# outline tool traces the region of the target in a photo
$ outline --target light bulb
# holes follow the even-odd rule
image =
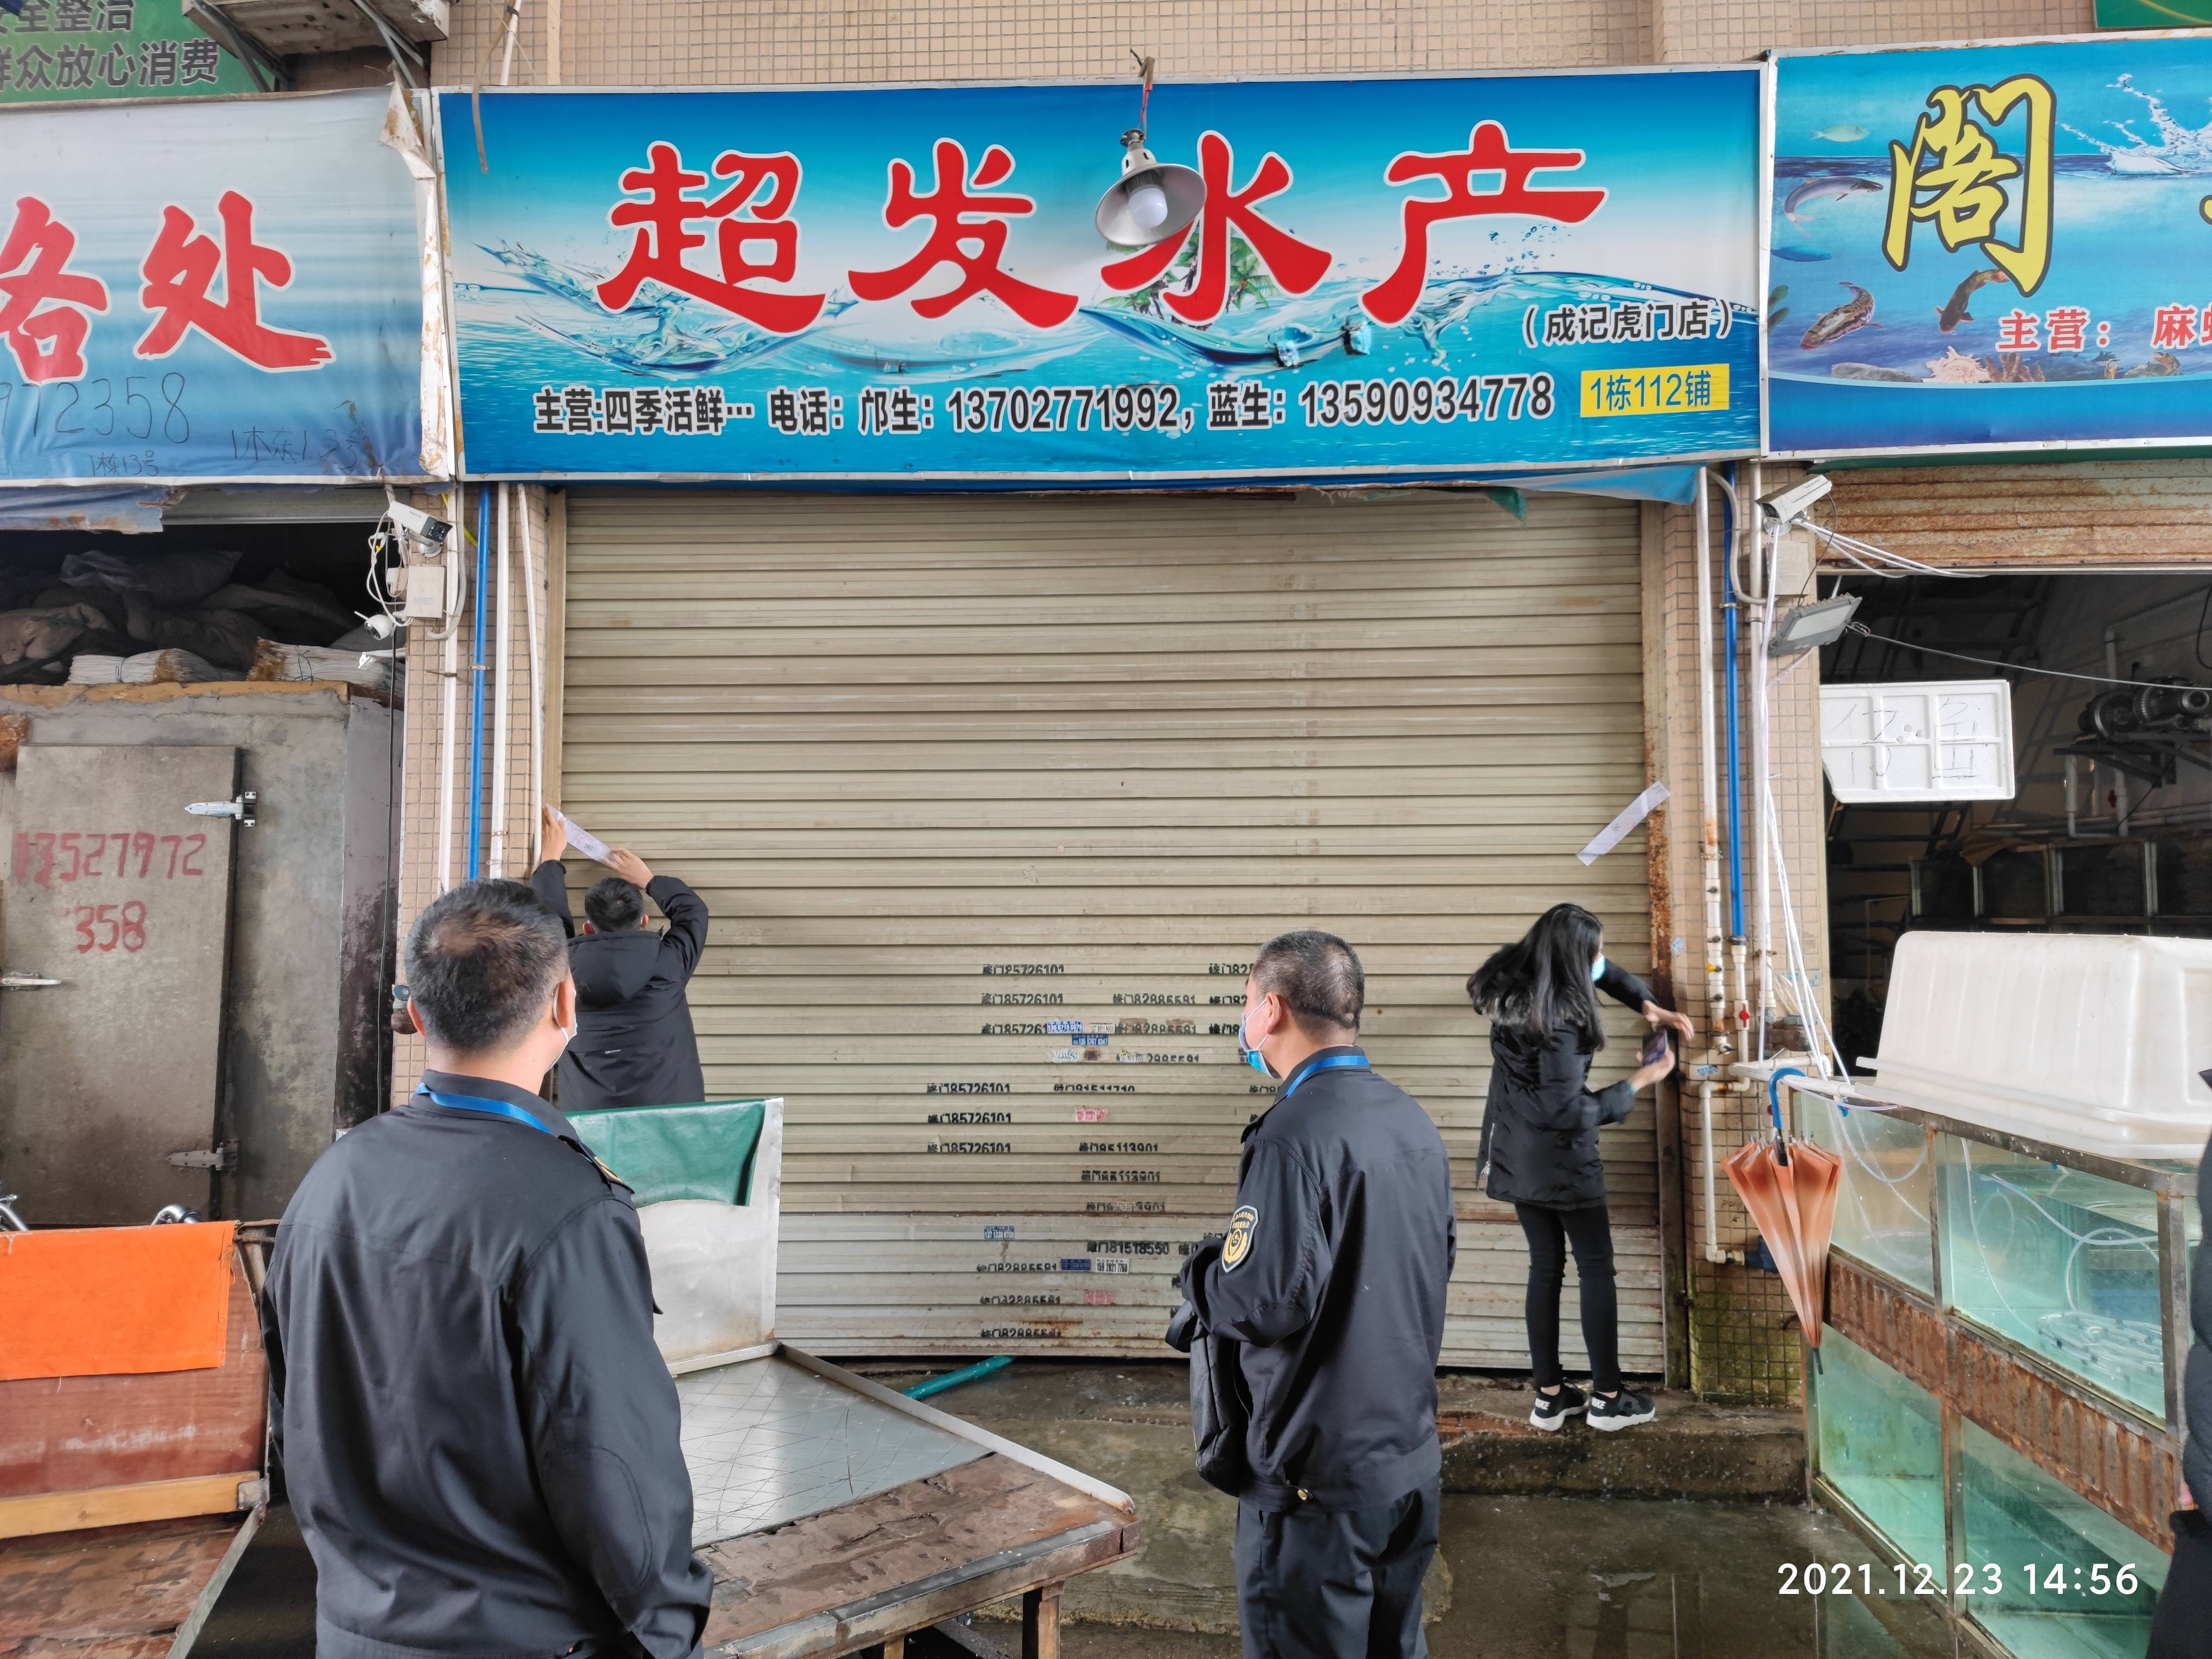
[[[1170,204],[1165,192],[1156,181],[1149,179],[1128,191],[1127,205],[1132,222],[1140,228],[1151,230],[1160,227],[1169,216]]]

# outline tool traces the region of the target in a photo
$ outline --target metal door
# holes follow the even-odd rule
[[[1444,1352],[1454,1364],[1525,1364],[1523,1239],[1510,1210],[1479,1193],[1474,1171],[1489,1051],[1462,987],[1468,970],[1559,898],[1595,908],[1624,964],[1642,969],[1650,927],[1643,836],[1588,869],[1575,851],[1645,783],[1639,534],[1633,504],[1532,497],[1524,522],[1472,495],[1400,491],[1358,502],[1202,496],[858,498],[577,490],[568,506],[562,793],[583,823],[698,887],[714,911],[713,941],[690,994],[710,1091],[787,1097],[779,1333],[830,1352],[1158,1352],[1182,1250],[1228,1218],[1243,1127],[1270,1090],[1236,1060],[1245,960],[1267,934],[1302,924],[1344,933],[1365,958],[1374,1061],[1437,1118],[1455,1164],[1462,1231]],[[1662,1340],[1656,1134],[1648,1098],[1605,1139],[1627,1363],[1658,1370]],[[1614,1009],[1600,1083],[1632,1065],[1638,1022]]]
[[[169,1203],[207,1205],[216,1120],[235,821],[187,814],[190,804],[231,799],[237,790],[238,750],[228,747],[30,745],[21,750],[4,930],[5,967],[60,981],[56,987],[9,994],[0,1006],[0,1172],[28,1220],[43,1226],[144,1223]]]

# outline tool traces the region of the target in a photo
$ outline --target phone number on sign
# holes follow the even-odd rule
[[[2002,1595],[2007,1586],[2006,1569],[1996,1563],[1958,1562],[1948,1580],[1942,1569],[1927,1565],[1852,1563],[1780,1565],[1778,1594],[1784,1595]],[[2023,1564],[2020,1569],[2028,1595],[2038,1596],[2136,1595],[2143,1588],[2135,1564],[2097,1562],[2085,1567]]]
[[[1195,407],[1184,404],[1174,386],[1146,384],[1093,386],[964,388],[947,392],[944,401],[956,432],[966,434],[1002,431],[1080,432],[1091,430],[1094,418],[1100,431],[1149,431],[1174,434],[1189,431],[1195,421]]]
[[[1309,425],[1334,426],[1418,424],[1459,420],[1486,421],[1549,418],[1555,407],[1555,382],[1550,374],[1521,374],[1312,382],[1301,390],[1298,399]]]

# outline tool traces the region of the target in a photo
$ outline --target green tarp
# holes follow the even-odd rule
[[[738,1204],[749,1203],[753,1167],[765,1119],[765,1101],[753,1099],[679,1105],[584,1111],[567,1115],[585,1142],[633,1191],[638,1206],[671,1200],[709,1200]]]

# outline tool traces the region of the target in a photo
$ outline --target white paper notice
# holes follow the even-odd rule
[[[1590,841],[1577,856],[1586,866],[1612,850],[1653,811],[1669,798],[1670,792],[1663,781],[1652,783]]]
[[[554,814],[564,828],[569,847],[588,858],[602,863],[605,862],[611,849],[607,845],[557,809],[554,809]]]

